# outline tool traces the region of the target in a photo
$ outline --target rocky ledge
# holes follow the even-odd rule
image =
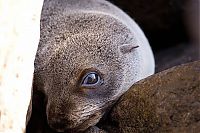
[[[200,131],[200,60],[195,62],[186,64],[174,67],[151,76],[135,84],[122,96],[108,115],[105,121],[100,124],[101,128],[109,132],[115,133],[150,132],[171,132],[179,132],[184,133],[188,132],[196,133]]]

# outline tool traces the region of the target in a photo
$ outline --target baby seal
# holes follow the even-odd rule
[[[135,22],[121,10],[107,1],[101,0],[45,0],[41,17],[41,36],[36,58],[35,63],[35,67],[33,89],[33,114],[37,111],[44,115],[48,125],[51,129],[57,132],[79,132],[84,131],[95,125],[102,117],[112,104],[134,83],[154,73],[154,58],[148,42],[144,34]],[[40,92],[45,96],[42,102],[37,99]],[[44,108],[40,106],[43,101]]]

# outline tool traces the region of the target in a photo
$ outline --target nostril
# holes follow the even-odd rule
[[[50,124],[50,127],[58,132],[64,132],[66,127],[65,123],[61,122],[57,122]]]
[[[70,129],[70,130],[74,128],[79,124],[77,122],[74,118],[73,120],[68,118],[69,119],[65,118],[63,118],[57,119],[59,118],[55,119],[56,118],[52,119],[53,118],[49,119],[48,118],[48,123],[50,127],[51,128],[56,131],[59,132],[64,132]]]

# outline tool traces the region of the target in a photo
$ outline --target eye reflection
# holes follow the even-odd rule
[[[82,86],[88,87],[92,87],[99,84],[100,82],[101,84],[101,79],[99,75],[95,72],[89,72],[91,73],[87,73],[83,78],[82,82]]]

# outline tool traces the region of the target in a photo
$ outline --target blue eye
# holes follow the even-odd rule
[[[99,84],[100,82],[101,84],[101,79],[99,75],[95,72],[92,72],[88,73],[83,77],[82,86],[89,87],[91,87]]]

